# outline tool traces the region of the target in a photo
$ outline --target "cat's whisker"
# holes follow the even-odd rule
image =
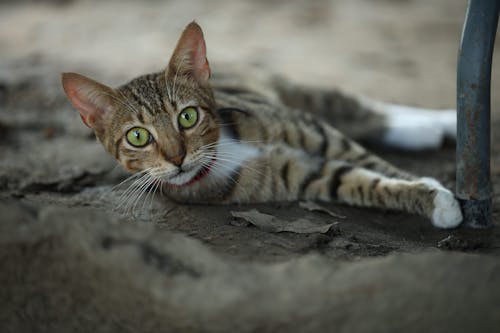
[[[148,202],[149,199],[153,192],[154,186],[156,183],[156,179],[153,179],[153,180],[149,186],[145,189],[145,196],[142,202],[142,205],[140,211],[144,212],[145,211],[145,207]]]
[[[131,181],[136,178],[145,175],[143,174],[149,171],[149,169],[145,169],[145,170],[140,171],[129,176],[119,183],[115,185],[111,188],[111,191],[117,190],[119,187],[123,185],[127,182]]]
[[[152,192],[149,208],[149,211],[152,212],[153,210],[153,203],[155,199],[156,192],[157,192],[160,187],[161,189],[161,181],[156,179],[154,183],[154,186]]]
[[[133,182],[131,183],[133,184],[128,186],[129,189],[131,185],[132,187],[136,182],[140,182],[140,179],[146,176],[149,170],[149,168],[144,170],[143,170],[132,175],[113,187],[112,190],[112,191],[116,191],[117,190],[128,182]]]
[[[130,185],[120,198],[120,202],[117,208],[121,207],[123,205],[127,206],[129,201],[141,190],[142,185],[146,182],[147,182],[147,178],[150,177],[149,173],[153,168],[148,168],[144,174],[132,184]]]
[[[223,152],[200,152],[200,153],[196,155],[199,156],[209,158],[217,159],[217,157],[222,157],[231,158],[235,160],[241,159],[239,155],[235,153],[231,154],[227,154]]]
[[[265,177],[265,174],[259,170],[255,168],[251,167],[247,165],[241,165],[240,164],[239,169],[241,173],[241,170],[246,170],[253,174],[261,177]]]
[[[119,183],[115,185],[103,193],[101,199],[103,199],[108,196],[112,193],[114,192],[118,192],[119,189],[127,183],[130,182],[134,181],[134,179],[136,179],[141,176],[142,172],[141,173],[137,173],[130,176],[126,178],[122,181]]]
[[[131,211],[134,214],[143,196],[144,197],[140,211],[146,211],[145,208],[149,201],[149,208],[147,211],[151,212],[154,199],[158,186],[161,182],[156,179],[150,179],[146,185],[142,187],[140,192],[137,195],[134,201],[132,201],[130,205]]]
[[[250,199],[250,195],[249,195],[247,190],[242,186],[240,186],[240,182],[236,179],[230,174],[228,175],[224,174],[219,170],[214,168],[214,172],[216,175],[214,182],[214,183],[219,184],[223,184],[225,180],[229,179],[232,183],[239,187],[245,194],[248,200]],[[234,170],[228,166],[224,165],[221,165],[221,167],[236,174],[238,177],[241,176],[241,171],[237,169],[235,170]],[[205,162],[205,161],[202,163],[209,165],[210,162]],[[218,173],[218,178],[217,176]]]
[[[219,151],[215,152],[214,151],[213,155],[229,157],[239,158],[242,156],[237,152]]]
[[[237,170],[245,167],[243,166],[239,166],[238,168],[234,168],[231,166],[223,164],[218,164],[217,166],[226,170],[235,172],[235,173],[239,174],[241,172]],[[206,166],[211,166],[212,160],[213,162],[213,157],[207,156],[205,156],[200,162],[203,166],[208,167]],[[217,168],[213,168],[212,171],[216,173],[220,172],[219,171]],[[219,174],[223,176],[225,175]]]
[[[158,170],[158,172],[155,172],[152,176],[161,181],[161,179],[168,178],[172,177],[176,171],[177,170],[167,170],[161,171],[163,170]]]
[[[239,157],[236,155],[230,155],[224,156],[224,154],[219,155],[218,153],[216,156],[208,155],[203,155],[204,159],[209,157],[214,160],[216,161],[220,161],[227,162],[233,164],[233,166],[239,166],[239,168],[246,169],[251,171],[257,174],[257,175],[264,176],[264,174],[260,171],[254,168],[244,164],[234,159],[234,157]],[[218,164],[222,167],[231,168],[231,166],[223,164]]]
[[[148,175],[146,174],[129,186],[119,199],[119,203],[116,208],[117,209],[118,209],[124,205],[125,211],[127,211],[127,207],[129,202],[140,190],[142,186],[147,180]]]
[[[234,166],[239,166],[239,165],[243,166],[247,166],[246,163],[248,162],[242,161],[240,160],[239,156],[235,155],[226,155],[218,154],[218,155],[213,157],[214,160],[217,161],[221,161],[226,162]]]
[[[136,210],[137,206],[141,199],[148,190],[151,185],[155,180],[155,179],[151,177],[141,186],[139,191],[135,198],[132,202],[130,206],[131,209],[130,212],[133,215]]]
[[[246,169],[260,176],[264,176],[264,174],[258,170],[247,165],[239,165],[242,163],[234,159],[235,156],[218,156],[220,155],[215,156],[208,154],[201,154],[202,158],[206,158],[210,161],[214,160],[216,161],[220,161],[227,162],[231,164],[233,164],[233,166],[237,166],[241,169]],[[233,169],[232,166],[227,165],[223,164],[218,164],[218,166],[227,168],[227,170],[229,170]]]
[[[142,183],[147,176],[144,173],[142,176],[135,180],[134,180],[132,184],[130,184],[120,196],[118,199],[119,202],[118,209],[121,204],[121,203],[127,200],[127,199],[133,192],[136,188],[137,185],[142,184]]]
[[[160,187],[160,194],[162,197],[166,194],[163,193],[163,186],[164,188],[163,183],[160,179],[159,183]]]
[[[261,140],[247,140],[237,139],[225,138],[218,141],[213,142],[202,146],[200,148],[208,146],[215,146],[219,145],[223,143],[255,143],[264,142]]]
[[[230,145],[235,144],[245,144],[260,143],[264,143],[264,141],[262,140],[251,140],[231,139],[223,139],[223,140],[215,142],[205,145],[202,146],[198,149],[201,149],[209,147],[214,147]]]

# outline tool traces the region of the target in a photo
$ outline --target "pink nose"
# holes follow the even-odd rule
[[[185,153],[183,153],[176,156],[170,158],[167,160],[176,166],[181,166],[185,157]]]

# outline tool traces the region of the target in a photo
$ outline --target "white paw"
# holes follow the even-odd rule
[[[452,228],[456,227],[461,223],[463,219],[459,203],[458,202],[450,191],[446,190],[439,189],[434,199],[434,211],[432,215],[432,222],[434,226],[441,228]]]
[[[455,198],[452,192],[442,186],[437,180],[430,178],[422,178],[421,181],[431,188],[435,190],[436,194],[434,198],[434,209],[432,213],[431,220],[433,225],[439,228],[452,228],[456,227],[461,223],[463,219],[459,203]]]
[[[436,121],[440,124],[444,131],[445,136],[450,139],[456,140],[457,128],[457,115],[456,110],[451,109],[449,110],[445,110],[435,111],[434,113],[436,117]]]
[[[383,140],[388,145],[401,148],[408,150],[412,150],[435,149],[440,147],[445,136],[454,139],[456,136],[456,114],[454,110],[434,110],[411,107],[389,104],[385,104],[383,112],[387,117],[387,122],[388,128]]]
[[[405,120],[401,121],[397,120],[398,123],[394,122],[390,123],[389,127],[383,138],[383,142],[388,145],[406,150],[415,151],[427,149],[435,149],[440,147],[445,133],[439,127],[435,127],[431,124],[426,125],[421,122],[417,123]],[[396,119],[393,116],[393,121]]]

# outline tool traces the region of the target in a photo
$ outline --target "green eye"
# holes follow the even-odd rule
[[[179,115],[178,120],[180,127],[184,129],[188,129],[192,127],[197,123],[198,119],[198,112],[196,108],[192,107],[186,107]]]
[[[148,130],[145,129],[140,127],[134,127],[127,132],[126,137],[127,141],[133,146],[138,147],[143,147],[150,143],[152,138],[151,135]]]

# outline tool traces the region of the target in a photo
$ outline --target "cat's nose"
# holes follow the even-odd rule
[[[181,166],[185,157],[185,153],[181,153],[181,154],[175,156],[168,159],[169,161],[170,162],[176,166],[179,167]]]

